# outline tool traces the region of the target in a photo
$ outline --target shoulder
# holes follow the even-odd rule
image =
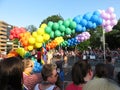
[[[39,84],[36,84],[34,88],[34,90],[39,90]]]

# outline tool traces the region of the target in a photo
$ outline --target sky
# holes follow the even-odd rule
[[[105,10],[110,7],[113,7],[115,9],[115,13],[117,17],[117,19],[120,19],[120,0],[0,0],[0,20],[7,22],[9,24],[14,25],[20,27],[27,27],[29,25],[33,25],[37,27],[38,28],[42,21],[48,17],[49,16],[55,15],[59,15],[60,14],[64,19],[73,18],[78,15],[83,15],[88,12],[93,12],[99,9],[101,10]]]

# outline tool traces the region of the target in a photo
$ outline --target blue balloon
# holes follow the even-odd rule
[[[95,29],[97,27],[96,23],[93,23],[93,28]]]
[[[93,27],[93,23],[90,21],[88,21],[87,26],[88,29]]]
[[[93,15],[90,20],[93,22],[96,22],[94,23],[98,22],[99,17],[97,15]]]
[[[99,16],[100,16],[100,12],[98,11],[94,11],[93,14]]]
[[[90,20],[91,16],[92,18],[92,13],[88,12],[89,13],[84,14],[83,18],[87,20]]]
[[[81,32],[82,28],[83,27],[79,24],[78,24],[75,29],[75,32]]]
[[[97,25],[101,25],[103,23],[103,19],[101,18],[99,18],[96,23]]]
[[[82,32],[85,32],[86,31],[86,27],[82,27]]]
[[[82,19],[80,22],[80,25],[85,26],[87,25],[87,20],[86,19]]]
[[[72,20],[74,21],[78,24],[79,24],[82,18],[82,16],[77,16]]]

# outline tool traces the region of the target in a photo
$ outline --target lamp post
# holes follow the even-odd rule
[[[105,47],[105,29],[103,29],[103,34],[102,38],[103,44],[103,55],[104,55],[103,59],[106,60],[106,56]]]

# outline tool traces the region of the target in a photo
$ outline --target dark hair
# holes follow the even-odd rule
[[[107,77],[107,72],[108,74],[107,70],[106,65],[102,63],[98,63],[95,67],[95,76],[100,77],[98,78],[103,78]]]
[[[110,56],[106,56],[106,60],[107,62],[111,62],[112,61],[112,57]]]
[[[0,64],[0,89],[3,90],[22,90],[22,86],[23,72],[23,67],[22,60],[17,57],[9,57],[11,58],[6,58],[6,59],[1,61]]]
[[[72,79],[73,83],[77,85],[85,83],[84,77],[85,77],[91,68],[90,64],[87,63],[83,61],[79,61],[75,63],[72,68]]]
[[[41,73],[43,80],[45,80],[46,81],[48,77],[52,75],[52,71],[56,68],[54,65],[50,64],[45,64],[42,69]]]

